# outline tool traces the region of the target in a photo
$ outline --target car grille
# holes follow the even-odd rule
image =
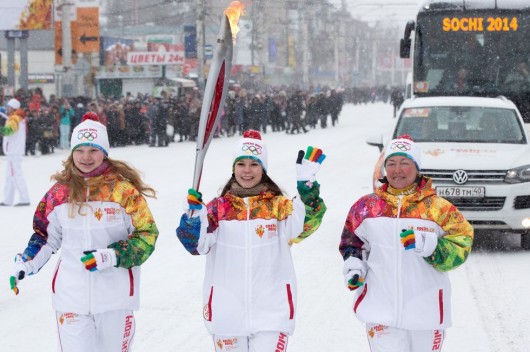
[[[505,178],[506,174],[506,170],[465,170],[468,175],[468,182],[503,182]],[[427,169],[422,171],[422,175],[432,178],[434,182],[439,181],[449,181],[454,183],[453,178],[453,173],[457,170],[431,170]]]
[[[514,202],[514,209],[526,209],[530,208],[530,196],[516,196]]]
[[[494,197],[472,198],[464,198],[448,197],[444,197],[461,211],[494,211],[502,209],[504,205],[506,197]]]

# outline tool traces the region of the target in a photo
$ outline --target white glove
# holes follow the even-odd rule
[[[405,250],[413,249],[415,253],[421,256],[426,257],[432,255],[437,246],[438,240],[436,233],[427,231],[422,231],[404,230],[400,235],[402,244],[403,244]]]
[[[314,182],[316,179],[316,174],[319,170],[322,163],[326,157],[326,155],[322,153],[321,149],[308,146],[306,153],[302,150],[299,151],[298,156],[296,163],[296,167],[297,181],[305,181]]]
[[[28,275],[33,274],[33,265],[32,261],[24,261],[21,254],[17,254],[14,258],[15,262],[12,275],[10,278],[10,285],[12,290],[18,295],[19,291],[18,286],[19,281],[23,279]]]
[[[366,273],[366,268],[364,263],[360,259],[351,256],[344,262],[343,271],[344,278],[345,284],[349,290],[354,290],[360,287],[364,284],[364,280]]]
[[[86,269],[92,272],[95,271],[100,271],[112,267],[116,266],[117,260],[116,253],[114,249],[110,249],[102,249],[86,251],[82,252],[86,255],[81,258],[82,263],[84,264]]]

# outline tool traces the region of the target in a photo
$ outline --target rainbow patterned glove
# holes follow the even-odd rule
[[[86,269],[91,272],[103,270],[117,265],[117,258],[116,253],[114,249],[100,249],[96,250],[92,250],[82,252],[86,255],[80,259],[84,265]]]
[[[319,170],[322,163],[327,156],[323,153],[321,149],[309,146],[306,152],[299,150],[296,165],[297,181],[305,181],[314,182],[316,179],[316,174]]]
[[[189,189],[188,191],[187,200],[188,206],[190,210],[199,210],[203,207],[202,194],[196,190],[194,189]]]
[[[360,287],[364,285],[364,278],[366,274],[366,270],[364,265],[362,261],[355,257],[350,257],[344,262],[343,273],[344,277],[347,288],[351,291],[355,290]]]
[[[406,251],[409,250],[414,249],[414,252],[424,257],[430,256],[434,251],[437,245],[437,241],[438,239],[436,233],[426,231],[416,232],[410,229],[409,230],[403,229],[400,235],[400,239],[403,246]]]
[[[23,279],[28,275],[33,274],[33,266],[31,261],[24,261],[21,254],[17,254],[14,259],[15,263],[13,271],[13,275],[10,278],[10,287],[17,296],[19,294],[19,290],[18,285],[19,281]]]

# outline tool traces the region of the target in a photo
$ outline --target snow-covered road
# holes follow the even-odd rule
[[[269,133],[263,136],[269,147],[269,172],[272,178],[292,196],[295,190],[295,161],[298,150],[310,145],[320,146],[328,156],[318,176],[328,211],[318,232],[292,250],[298,277],[298,301],[297,328],[289,343],[289,352],[322,352],[369,351],[363,328],[351,313],[352,295],[342,284],[342,260],[337,249],[344,221],[350,206],[362,195],[371,191],[371,173],[379,152],[365,143],[365,138],[392,126],[391,105],[378,104],[361,106],[345,105],[339,120],[339,126],[313,130],[306,134]],[[175,231],[187,189],[191,186],[195,152],[194,143],[174,143],[168,148],[150,148],[143,146],[116,148],[111,151],[112,157],[129,161],[144,173],[146,181],[158,190],[158,199],[148,201],[161,232],[155,253],[143,266],[141,296],[141,309],[137,314],[137,328],[134,350],[140,352],[213,351],[212,341],[203,326],[201,294],[205,258],[188,255],[176,238]],[[530,322],[530,253],[519,249],[517,235],[504,238],[485,238],[480,241],[465,264],[450,274],[453,285],[452,299],[453,327],[448,330],[443,351],[450,352],[525,352],[530,350],[530,336],[527,332]],[[34,207],[50,185],[49,176],[60,168],[66,152],[60,151],[53,155],[26,157],[23,162],[32,200],[32,208],[0,208],[1,239],[0,258],[0,350],[12,352],[56,351],[56,325],[51,304],[51,281],[57,255],[38,274],[22,281],[18,297],[9,290],[8,279],[11,273],[13,256],[24,249],[32,231],[31,224]],[[237,137],[214,139],[206,159],[201,188],[207,201],[216,195],[231,173],[232,149]],[[0,190],[3,190],[5,159],[0,156]]]

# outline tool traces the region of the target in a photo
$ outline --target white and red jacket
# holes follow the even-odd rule
[[[143,196],[127,181],[108,170],[98,177],[103,179],[87,193],[88,200],[82,208],[80,216],[77,208],[68,203],[68,186],[57,183],[46,194],[37,207],[34,217],[34,233],[23,255],[23,261],[32,261],[35,273],[47,262],[51,255],[61,249],[60,256],[52,279],[53,303],[54,309],[61,312],[72,312],[80,314],[94,314],[114,310],[137,310],[139,306],[140,266],[153,252],[158,232],[151,213]],[[84,251],[104,248],[115,248],[119,266],[95,272],[88,271],[80,260]]]
[[[293,334],[295,324],[297,288],[294,268],[289,245],[300,241],[318,229],[326,209],[324,203],[318,196],[318,183],[314,182],[312,202],[300,195],[291,200],[283,196],[274,196],[269,193],[251,197],[241,198],[229,193],[210,202],[190,219],[185,213],[177,232],[180,240],[191,254],[207,254],[203,300],[204,304],[203,315],[207,329],[211,334],[230,336],[246,336],[263,331],[276,331]]]
[[[436,195],[430,179],[423,178],[413,195],[392,195],[386,191],[388,185],[376,189],[375,193],[362,197],[352,206],[346,220],[339,248],[344,260],[353,257],[362,260],[366,268],[366,275],[363,286],[356,290],[353,309],[358,319],[364,323],[382,325],[411,330],[442,330],[451,326],[451,286],[447,272],[461,265],[467,258],[471,250],[473,238],[473,228],[453,204]],[[432,255],[423,258],[412,250],[405,250],[400,240],[400,233],[405,229],[413,229],[416,233],[425,232],[435,233],[437,237],[437,245]]]
[[[3,151],[6,156],[22,156],[25,154],[27,126],[26,125],[26,121],[23,116],[22,112],[17,111],[9,116],[4,126],[0,128],[0,134],[4,136],[2,144]]]

